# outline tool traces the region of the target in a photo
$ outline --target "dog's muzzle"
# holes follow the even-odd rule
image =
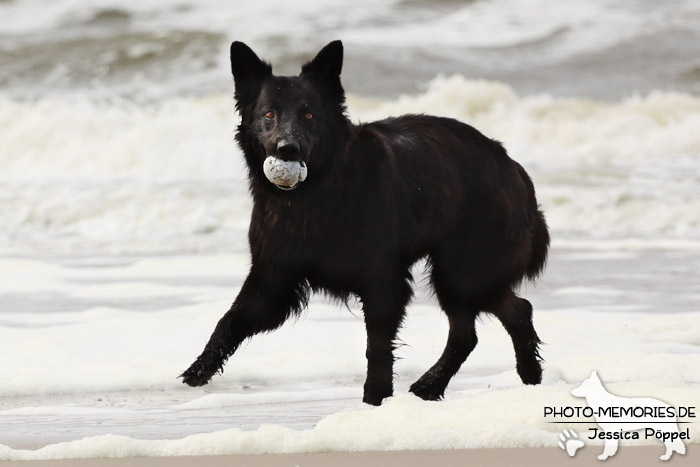
[[[264,160],[263,169],[264,173],[267,179],[280,189],[287,191],[295,188],[306,179],[308,172],[306,164],[302,161],[285,161],[274,156],[269,156]]]

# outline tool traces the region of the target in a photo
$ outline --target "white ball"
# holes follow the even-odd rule
[[[304,181],[307,176],[308,170],[305,163],[297,161],[285,161],[273,156],[268,156],[265,160],[263,166],[264,173],[268,180],[281,188],[286,188],[290,189],[296,187],[297,184]]]

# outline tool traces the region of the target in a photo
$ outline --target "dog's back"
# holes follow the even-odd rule
[[[384,213],[398,211],[399,235],[403,250],[411,262],[427,254],[441,255],[449,253],[478,266],[479,288],[489,281],[494,288],[511,287],[526,277],[533,279],[540,273],[546,261],[549,242],[547,227],[537,205],[533,184],[523,168],[509,157],[500,143],[487,137],[472,127],[454,119],[420,115],[406,115],[360,126],[349,156],[355,162],[358,173],[371,174],[372,179],[363,184],[361,199],[375,191],[374,205]],[[483,267],[487,261],[493,263],[487,278]],[[386,206],[376,206],[377,199],[381,199]]]

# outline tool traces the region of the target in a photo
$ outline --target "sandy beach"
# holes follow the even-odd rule
[[[600,464],[595,458],[599,453],[599,447],[589,447],[581,450],[573,457],[569,457],[558,448],[509,448],[487,449],[375,452],[300,454],[161,457],[106,459],[85,459],[38,461],[0,461],[0,466],[19,467],[186,467],[194,466],[203,467],[280,467],[284,466],[297,467],[351,467],[361,465],[365,467],[396,465],[404,467],[420,467],[434,465],[449,467],[469,465],[473,467],[503,465],[534,466],[552,466],[556,465],[587,466]],[[693,446],[689,449],[685,456],[674,456],[668,465],[657,458],[664,449],[660,446],[622,447],[618,453],[600,465],[611,465],[621,467],[636,467],[650,465],[696,466],[699,460]]]

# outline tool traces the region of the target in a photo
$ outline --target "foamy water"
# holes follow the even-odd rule
[[[629,396],[653,396],[675,406],[697,406],[700,375],[698,308],[700,257],[697,252],[630,252],[617,254],[554,250],[549,272],[538,287],[522,291],[536,305],[535,324],[542,339],[546,363],[542,386],[524,387],[515,373],[513,352],[508,336],[498,322],[487,318],[478,323],[479,344],[450,386],[444,402],[425,402],[407,394],[408,386],[439,357],[446,337],[447,323],[422,286],[400,336],[407,345],[397,349],[396,396],[377,409],[360,403],[365,369],[364,351],[365,335],[360,311],[314,300],[302,320],[288,323],[275,333],[254,338],[231,359],[224,372],[204,388],[187,388],[175,378],[200,351],[208,335],[236,292],[248,266],[244,256],[171,256],[77,260],[2,259],[0,266],[7,274],[0,286],[3,312],[0,318],[0,340],[12,355],[4,360],[0,393],[0,459],[22,459],[405,449],[438,449],[517,446],[554,446],[563,427],[587,433],[588,425],[547,423],[543,406],[582,405],[568,392],[596,368],[611,392]],[[691,419],[689,425],[693,443],[700,442],[700,424]],[[25,307],[12,312],[12,295]]]
[[[149,105],[135,105],[123,100],[100,101],[47,98],[37,102],[2,101],[0,105],[0,135],[3,146],[0,156],[0,216],[3,220],[0,248],[6,252],[120,252],[213,250],[223,247],[243,249],[250,205],[242,156],[231,139],[237,122],[230,96],[171,99]],[[700,232],[700,99],[685,94],[660,92],[609,103],[585,99],[562,99],[545,95],[519,96],[505,84],[453,76],[435,78],[424,93],[391,99],[370,99],[349,94],[350,116],[358,122],[411,112],[422,112],[450,116],[472,124],[487,135],[503,141],[511,156],[525,166],[532,176],[556,241],[640,238],[649,241],[698,241]]]

